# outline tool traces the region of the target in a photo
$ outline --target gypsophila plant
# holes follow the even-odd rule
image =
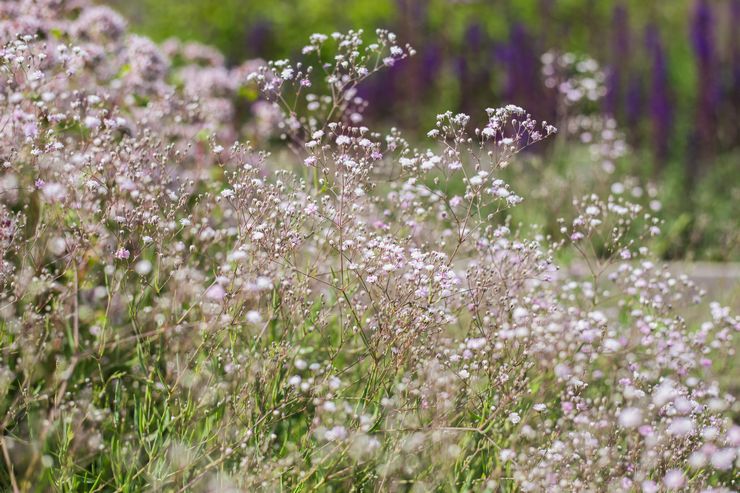
[[[0,425],[0,486],[7,491],[553,491],[731,491],[736,489],[740,438],[736,401],[716,380],[732,357],[740,321],[725,307],[712,303],[704,323],[688,323],[683,311],[703,294],[685,277],[675,276],[652,259],[643,239],[659,233],[660,221],[623,193],[577,197],[557,234],[532,236],[506,219],[528,191],[514,190],[499,176],[519,152],[556,134],[555,127],[512,105],[487,110],[483,127],[473,129],[468,114],[439,114],[425,147],[414,147],[397,128],[381,133],[364,126],[357,86],[375,71],[401,62],[415,52],[382,29],[368,45],[364,32],[312,36],[301,61],[252,62],[230,69],[214,49],[170,40],[162,47],[127,31],[125,22],[115,11],[81,1],[12,0],[0,4]],[[553,259],[567,249],[589,267],[586,276],[565,276]],[[257,88],[263,93],[246,125],[239,117],[245,92]],[[292,153],[271,154],[271,136],[280,137]]]

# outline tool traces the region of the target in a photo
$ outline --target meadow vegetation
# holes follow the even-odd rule
[[[660,191],[641,177],[614,176],[621,159],[630,152],[615,121],[591,109],[601,96],[599,64],[587,57],[551,52],[542,57],[543,73],[567,111],[558,122],[547,122],[513,104],[466,113],[442,112],[424,128],[425,140],[407,139],[399,128],[370,129],[359,87],[376,73],[408,62],[416,50],[385,29],[311,35],[297,59],[226,66],[220,52],[198,43],[171,40],[161,45],[128,31],[125,19],[108,7],[55,0],[12,0],[0,3],[0,287],[0,488],[9,491],[204,491],[501,491],[728,492],[736,490],[740,441],[737,401],[724,378],[733,366],[740,319],[721,303],[709,302],[699,322],[687,321],[686,312],[704,296],[688,277],[669,273],[648,246],[662,235]],[[560,200],[550,219],[515,214],[539,188],[509,184],[511,169],[549,158],[543,146],[572,145],[597,184],[568,197],[545,195],[542,201]],[[583,263],[586,276],[564,274],[565,259]]]

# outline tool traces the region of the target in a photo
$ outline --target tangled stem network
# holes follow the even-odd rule
[[[621,194],[583,196],[573,202],[573,219],[562,220],[558,236],[532,235],[508,221],[506,213],[524,199],[500,177],[500,169],[516,162],[517,153],[557,133],[555,127],[512,105],[484,110],[479,116],[441,113],[429,133],[429,148],[416,148],[395,128],[380,133],[362,125],[366,105],[357,88],[368,76],[415,53],[382,29],[368,45],[363,31],[311,36],[301,61],[250,62],[228,69],[219,53],[199,44],[170,41],[161,46],[127,31],[125,22],[114,10],[80,1],[13,0],[0,3],[0,446],[0,487],[10,491],[639,491],[732,491],[736,485],[740,428],[731,420],[738,406],[715,378],[734,354],[732,339],[740,324],[727,308],[712,303],[706,322],[690,322],[684,310],[702,294],[684,277],[675,277],[651,258],[643,239],[659,233],[659,220]],[[589,267],[586,278],[561,274],[555,258],[571,251]],[[241,117],[245,94],[257,88],[264,97],[249,104],[250,120]],[[615,153],[613,121],[605,152]],[[564,85],[571,94],[584,84]]]

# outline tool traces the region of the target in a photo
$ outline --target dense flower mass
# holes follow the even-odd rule
[[[312,36],[300,61],[249,62],[230,69],[212,48],[171,40],[161,46],[127,31],[125,20],[108,8],[70,0],[13,0],[0,3],[0,374],[0,486],[11,491],[644,491],[734,491],[740,442],[736,400],[716,379],[731,357],[740,322],[727,308],[712,302],[705,321],[694,322],[687,309],[703,295],[686,277],[675,276],[651,258],[641,239],[660,233],[658,219],[615,186],[611,195],[578,197],[555,235],[543,236],[507,220],[507,212],[527,196],[501,180],[500,169],[516,164],[516,153],[556,135],[556,128],[513,105],[483,110],[480,115],[442,113],[429,131],[428,148],[415,147],[395,128],[380,133],[363,125],[364,102],[356,89],[366,78],[415,54],[390,32],[379,30],[370,44],[362,31]],[[624,150],[613,122],[571,113],[581,99],[600,98],[598,67],[588,60],[575,65],[578,76],[550,82],[567,96],[568,126],[557,138],[588,138],[601,165]],[[565,251],[587,266],[586,276],[565,276],[557,266]],[[543,61],[570,69],[569,58],[548,54]]]

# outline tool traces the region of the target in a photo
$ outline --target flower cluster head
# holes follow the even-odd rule
[[[61,489],[93,482],[115,489],[267,491],[358,487],[381,491],[444,489],[454,484],[475,491],[731,491],[736,485],[740,431],[736,401],[719,377],[722,366],[732,356],[740,321],[729,308],[713,302],[701,319],[689,306],[703,299],[701,289],[657,263],[643,241],[661,232],[657,209],[635,200],[644,190],[627,180],[612,185],[610,194],[577,197],[553,234],[540,234],[512,221],[509,212],[529,194],[506,183],[501,169],[518,165],[518,153],[555,135],[555,127],[512,105],[482,111],[483,124],[474,129],[468,114],[441,113],[421,148],[413,145],[396,127],[382,133],[366,125],[357,86],[376,71],[402,62],[415,51],[382,29],[369,44],[361,31],[312,36],[302,52],[307,61],[248,62],[230,69],[214,48],[170,40],[161,45],[130,33],[116,12],[84,1],[12,0],[0,3],[0,446],[0,489]],[[617,154],[616,128],[591,121],[596,167]],[[245,92],[258,88],[262,95],[247,123],[236,117]],[[573,100],[600,95],[584,75],[580,85],[564,85]],[[549,61],[582,74],[593,72],[592,62]],[[572,270],[559,263],[563,257],[578,258]]]
[[[606,96],[605,74],[601,69],[598,62],[592,58],[571,53],[560,53],[553,51],[547,51],[541,58],[544,83],[546,87],[556,90],[562,97],[564,104],[570,106],[577,105],[584,102],[595,102]]]
[[[302,52],[307,61],[294,63],[288,60],[272,61],[257,70],[246,75],[246,80],[257,84],[262,93],[283,116],[280,126],[283,138],[293,141],[302,140],[325,130],[325,125],[332,122],[359,125],[363,120],[363,112],[367,104],[358,94],[356,86],[382,68],[391,66],[416,53],[410,45],[400,46],[394,34],[380,28],[376,33],[376,42],[365,45],[363,30],[341,33],[335,32],[330,35],[314,34]],[[318,94],[312,90],[314,84],[320,80],[329,88],[331,94]]]

